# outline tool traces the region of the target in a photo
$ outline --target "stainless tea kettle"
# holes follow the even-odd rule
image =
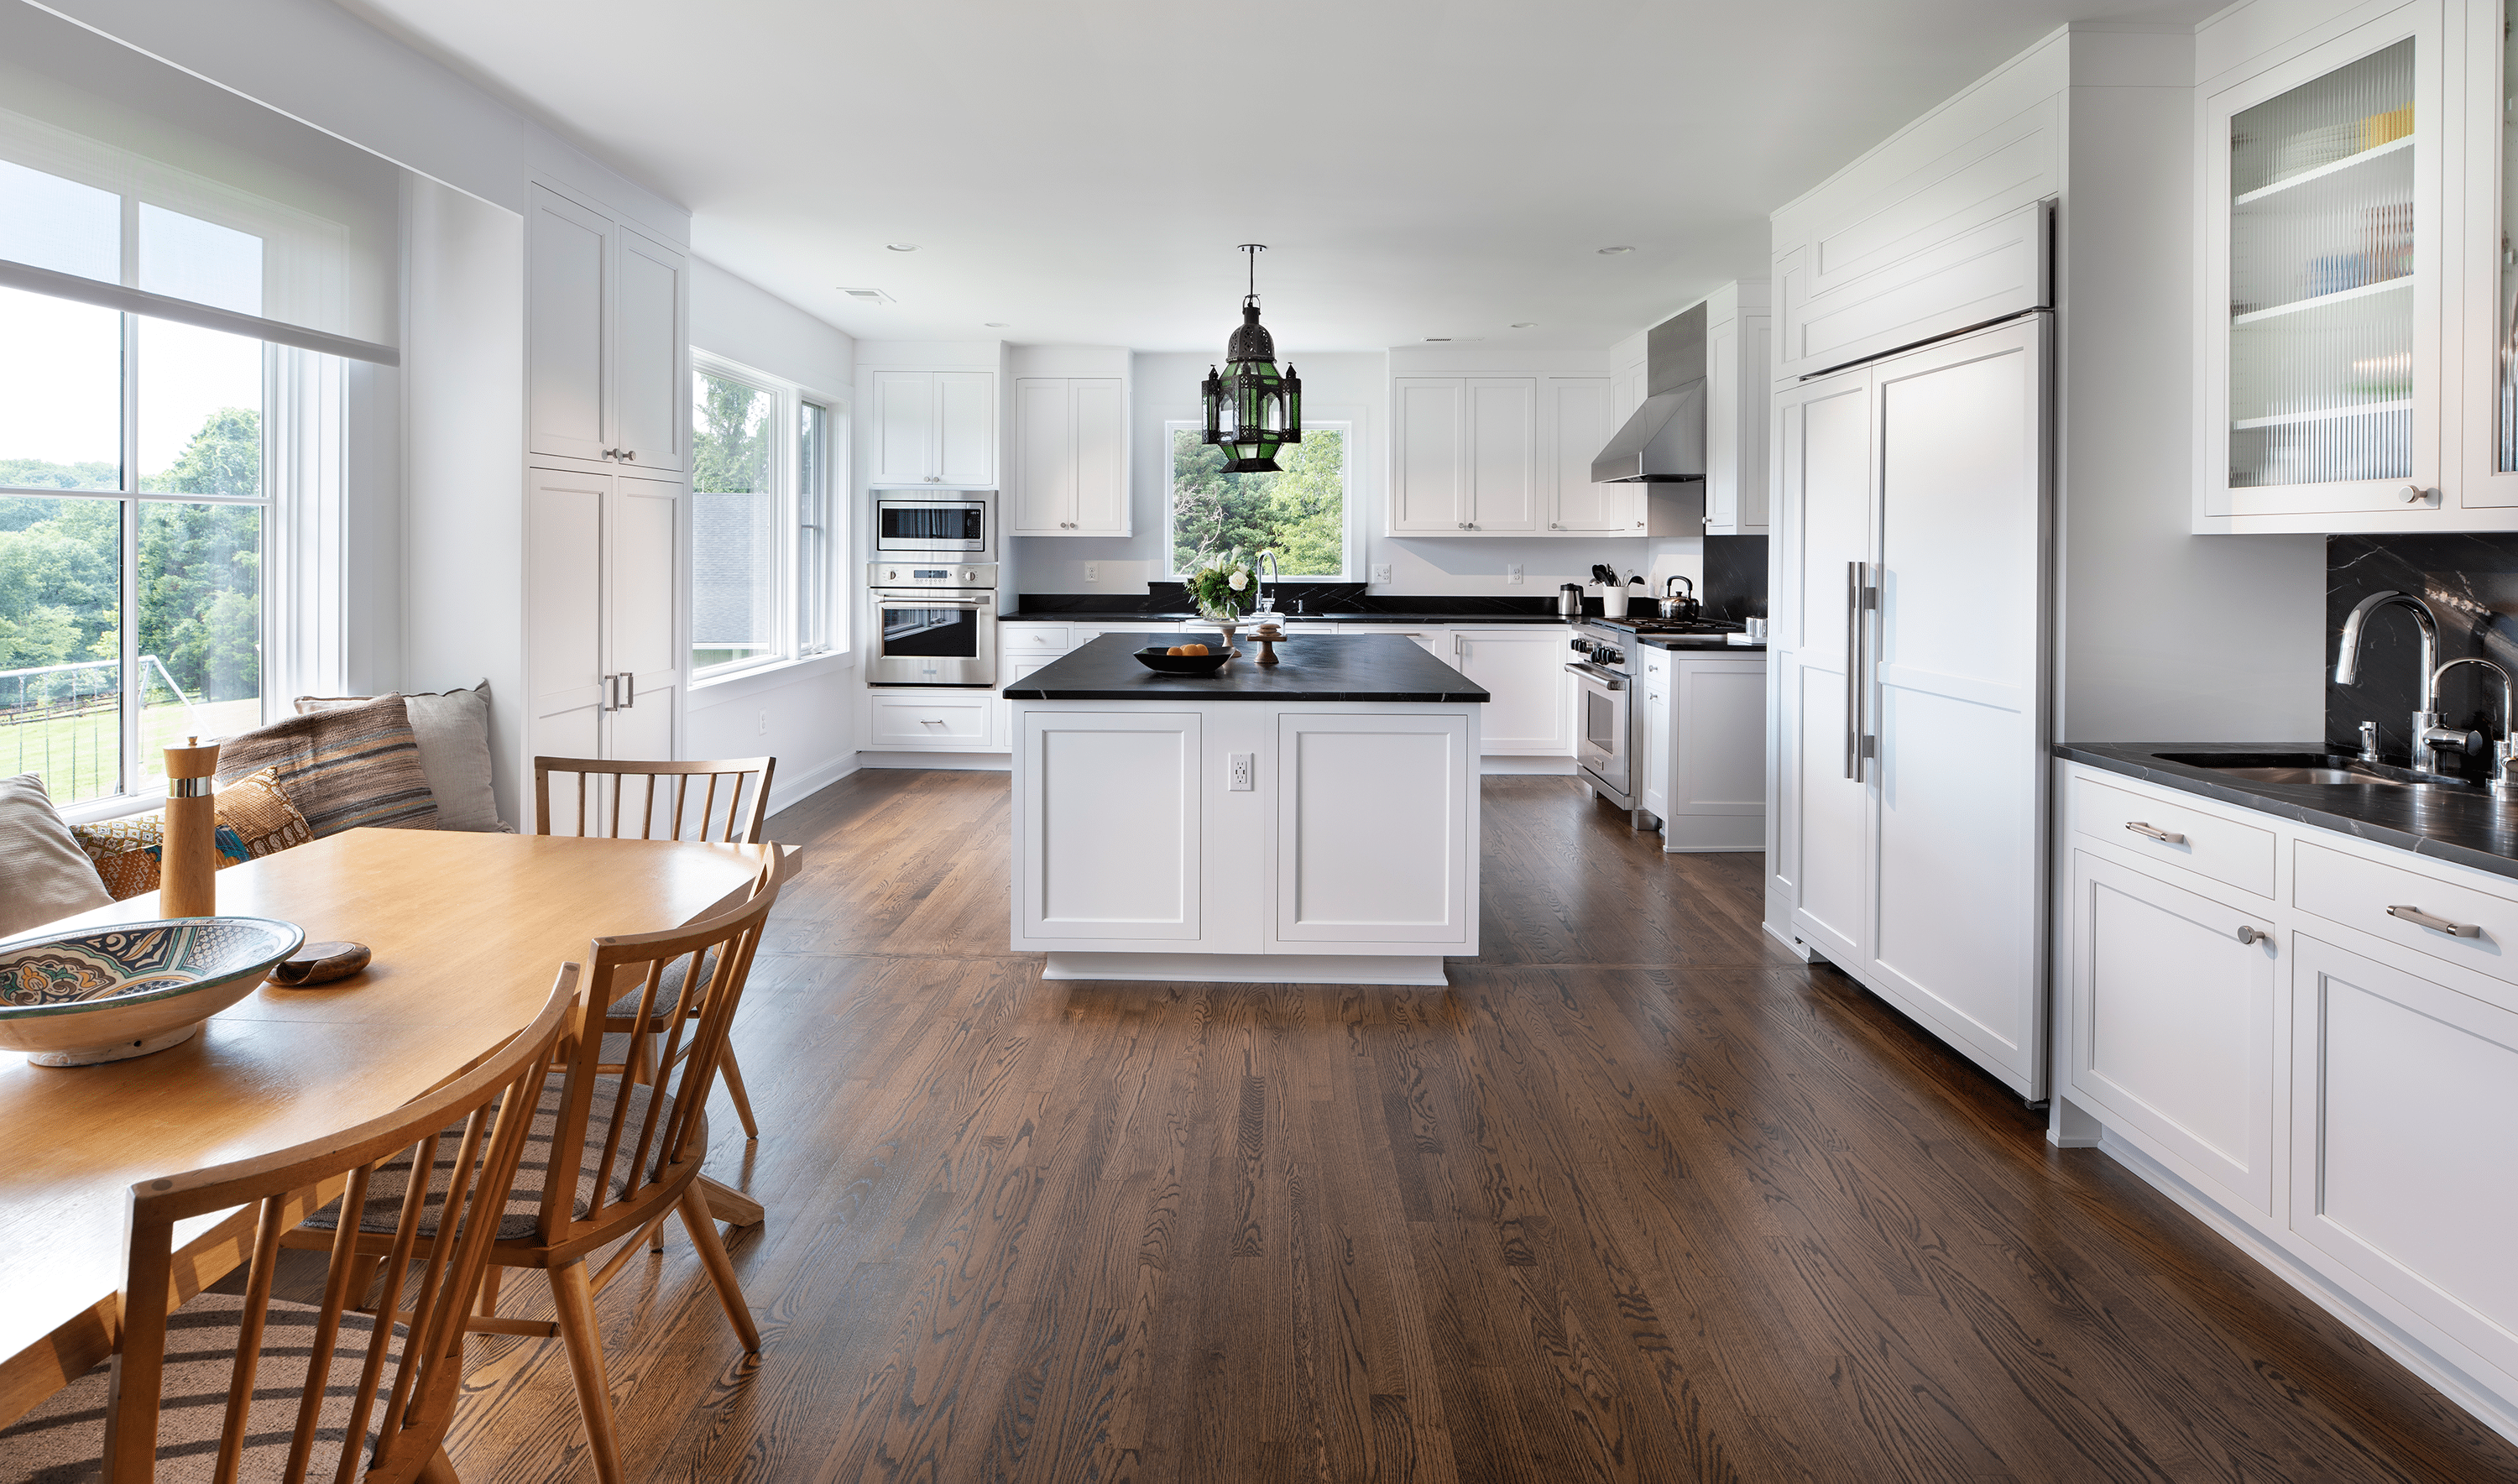
[[[1665,620],[1689,621],[1696,619],[1701,611],[1701,606],[1694,593],[1692,581],[1684,575],[1673,575],[1665,581],[1665,590],[1658,603],[1660,617]],[[1671,590],[1679,584],[1685,584],[1688,589],[1684,595]]]

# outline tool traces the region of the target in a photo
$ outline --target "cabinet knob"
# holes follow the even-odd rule
[[[2260,940],[2271,944],[2274,938],[2273,934],[2255,928],[2251,925],[2242,924],[2236,931],[2236,939],[2244,945],[2252,945]]]
[[[2407,485],[2403,494],[2404,502],[2409,504],[2427,502],[2430,493],[2418,485]]]
[[[634,450],[627,450],[622,453],[622,458],[624,461],[635,461],[636,455]]]
[[[1639,520],[1635,522],[1636,527],[1640,528],[1645,526],[1647,522],[1643,520]]]

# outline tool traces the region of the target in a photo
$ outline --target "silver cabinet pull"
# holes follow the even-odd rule
[[[2387,906],[2386,911],[2389,916],[2453,937],[2467,938],[2481,938],[2484,933],[2479,925],[2462,924],[2425,912],[2413,906],[2401,904]]]
[[[1850,781],[1858,778],[1859,691],[1858,686],[1860,561],[1847,562],[1847,585],[1845,603],[1846,619],[1845,658],[1845,678],[1844,776]]]
[[[2260,941],[2272,944],[2274,934],[2243,924],[2236,930],[2236,936],[2238,941],[2245,945],[2252,945]]]
[[[622,677],[625,686],[626,698],[622,704],[624,709],[634,708],[636,691],[634,673],[624,673]]]
[[[2128,821],[2124,827],[2128,830],[2162,844],[2181,845],[2188,843],[2185,834],[2164,831],[2143,821]]]

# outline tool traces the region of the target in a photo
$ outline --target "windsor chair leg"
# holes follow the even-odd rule
[[[622,1484],[623,1479],[600,1334],[595,1320],[589,1277],[582,1260],[551,1271],[549,1276],[558,1313],[561,1335],[576,1386],[598,1484]]]
[[[737,1110],[739,1118],[746,1132],[748,1141],[757,1141],[760,1133],[732,1046],[728,1044],[721,1059],[720,1069],[728,1092]]]

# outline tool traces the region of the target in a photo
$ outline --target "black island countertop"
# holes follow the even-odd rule
[[[2433,858],[2518,879],[2518,803],[2503,803],[2479,786],[2402,787],[2383,784],[2349,785],[2275,784],[2230,777],[2226,772],[2172,761],[2159,755],[2346,755],[2346,750],[2314,743],[2161,743],[2056,744],[2056,756],[2090,766]]]
[[[1523,626],[1566,625],[1567,619],[1554,613],[1479,612],[1398,610],[1394,611],[1284,613],[1269,615],[1292,629],[1304,624],[1369,625]],[[1139,621],[1153,623],[1205,623],[1195,610],[1150,611],[1140,608],[1090,609],[1023,607],[999,616],[1002,623],[1087,623],[1100,625]],[[1253,613],[1244,619],[1245,627],[1262,617]]]
[[[1240,639],[1241,654],[1213,676],[1169,675],[1148,669],[1133,656],[1138,648],[1178,643],[1184,635],[1162,633],[1114,633],[1102,635],[1002,689],[1007,699],[1064,701],[1329,701],[1437,704],[1488,702],[1492,695],[1470,678],[1401,635],[1333,634],[1294,635],[1277,644],[1280,665],[1258,665],[1259,645],[1244,633]]]

